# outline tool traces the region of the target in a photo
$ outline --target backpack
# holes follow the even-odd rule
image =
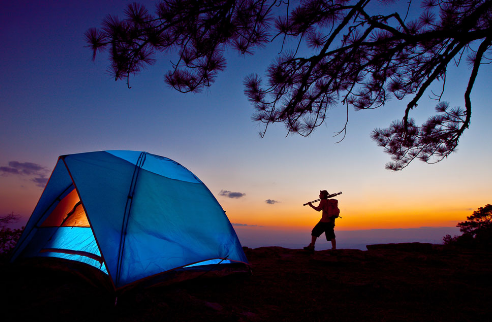
[[[340,210],[338,207],[338,200],[334,199],[328,199],[329,205],[329,213],[331,216],[332,214],[334,218],[338,218],[340,215]]]

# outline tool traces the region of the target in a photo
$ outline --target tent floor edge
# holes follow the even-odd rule
[[[114,293],[115,290],[110,277],[98,269],[86,263],[61,258],[51,257],[30,257],[19,259],[10,265],[17,265],[31,269],[42,268],[50,270],[54,272],[64,272],[81,280],[85,283],[91,285],[91,287],[107,292],[109,294]]]
[[[134,291],[159,287],[165,287],[198,279],[221,279],[229,277],[232,278],[248,278],[252,275],[250,265],[242,262],[236,262],[232,263],[219,265],[215,264],[198,266],[200,267],[181,268],[165,272],[139,280],[121,287],[117,288],[117,292],[121,294]]]

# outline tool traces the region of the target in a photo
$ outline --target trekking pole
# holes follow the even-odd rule
[[[342,192],[338,192],[338,193],[331,194],[327,196],[327,198],[331,198],[338,195],[342,194]],[[322,199],[318,199],[304,204],[302,205],[304,206],[308,205],[310,203],[317,202],[321,200]]]

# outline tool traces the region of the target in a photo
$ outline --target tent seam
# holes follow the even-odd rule
[[[105,266],[109,276],[111,277],[111,272],[110,271],[107,264],[106,260],[102,251],[96,235],[93,229],[93,227],[88,213],[78,189],[73,178],[70,170],[65,160],[65,158],[69,155],[64,155],[66,156],[61,156],[60,158],[63,162],[64,163],[73,185],[77,193],[82,204],[82,206],[86,214],[87,219],[89,223],[94,239],[101,255],[101,257]],[[111,282],[113,286],[114,290],[116,290],[116,286],[112,278],[110,278]]]
[[[126,237],[131,210],[132,205],[139,174],[141,168],[145,162],[147,152],[141,152],[136,164],[132,178],[132,182],[131,182],[123,217],[121,233],[120,238],[120,242],[118,254],[118,258],[115,284],[118,285],[120,280],[121,274],[121,267],[123,259],[123,254],[125,245]]]

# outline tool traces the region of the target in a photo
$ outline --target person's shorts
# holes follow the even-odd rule
[[[334,230],[335,224],[332,222],[320,222],[313,228],[311,236],[319,237],[324,231],[327,241],[334,239],[335,239],[335,235]]]

